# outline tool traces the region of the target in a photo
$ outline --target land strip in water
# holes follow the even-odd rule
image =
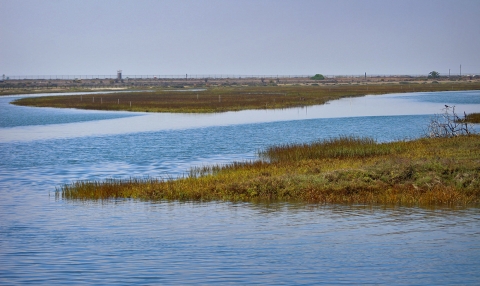
[[[376,143],[373,139],[345,137],[321,141],[310,144],[275,146],[260,152],[260,160],[249,162],[236,162],[222,166],[214,166],[192,169],[189,175],[176,179],[139,179],[95,181],[80,181],[63,187],[57,190],[57,195],[70,200],[99,200],[125,198],[148,200],[213,201],[298,201],[312,203],[349,203],[372,204],[423,205],[474,205],[480,203],[480,135],[471,135],[448,138],[424,138],[411,141],[402,141],[386,143]]]
[[[329,101],[341,98],[376,94],[441,91],[454,90],[480,90],[480,81],[474,81],[451,84],[439,83],[410,83],[355,85],[348,84],[340,85],[285,85],[237,86],[221,86],[209,87],[203,90],[195,89],[185,89],[181,91],[168,89],[159,89],[144,91],[103,94],[90,94],[59,96],[31,97],[24,98],[14,101],[13,104],[29,106],[85,109],[142,112],[206,113],[233,111],[252,109],[277,109],[307,106],[323,104]]]

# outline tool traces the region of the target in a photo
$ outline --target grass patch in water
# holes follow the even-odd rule
[[[78,182],[59,188],[56,193],[66,199],[99,200],[118,198],[130,198],[146,200],[221,201],[279,201],[321,203],[401,204],[402,205],[465,205],[478,204],[480,200],[480,135],[473,135],[450,138],[425,138],[412,141],[402,141],[387,143],[376,143],[373,139],[363,138],[343,137],[306,144],[275,146],[259,153],[262,159],[251,162],[236,162],[223,166],[213,166],[192,169],[189,175],[176,179],[145,179],[109,180],[102,182]]]
[[[465,119],[465,122],[472,123],[480,123],[480,113],[470,113],[472,114],[468,114]]]

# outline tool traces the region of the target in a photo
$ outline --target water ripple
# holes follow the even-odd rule
[[[190,167],[255,159],[257,151],[273,144],[308,142],[347,134],[372,137],[381,141],[419,137],[429,116],[415,111],[416,115],[400,116],[373,116],[330,118],[321,117],[308,108],[297,111],[317,118],[288,119],[253,122],[245,121],[205,126],[184,125],[180,128],[161,129],[155,126],[147,130],[112,134],[102,131],[85,133],[80,136],[62,136],[62,132],[77,125],[63,123],[83,121],[82,126],[96,129],[106,114],[38,109],[39,114],[27,119],[17,118],[17,125],[3,121],[2,126],[18,126],[0,129],[0,261],[0,285],[131,284],[258,284],[267,285],[290,284],[301,285],[324,284],[448,284],[477,285],[480,278],[480,208],[424,208],[351,205],[325,205],[293,203],[167,202],[147,202],[123,199],[100,201],[65,201],[55,197],[54,190],[60,185],[78,180],[98,180],[136,176],[166,177],[183,175]],[[51,134],[23,134],[25,140],[5,140],[13,129],[40,132],[45,124],[52,124],[59,133]],[[432,109],[457,93],[421,94]],[[461,104],[471,100],[478,105],[478,92],[464,92],[471,95],[448,100]],[[144,121],[141,126],[149,126],[151,117],[140,115],[133,122]],[[43,126],[23,128],[44,115]],[[365,106],[364,97],[354,101],[368,109],[381,109],[380,105]],[[346,108],[350,106],[349,99],[337,103]],[[348,109],[353,114],[361,109]],[[413,100],[408,96],[401,101]]]

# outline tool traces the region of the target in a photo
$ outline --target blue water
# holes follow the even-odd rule
[[[479,208],[435,209],[371,206],[264,204],[216,202],[208,203],[144,202],[132,200],[117,200],[98,202],[66,201],[55,197],[55,188],[75,180],[138,177],[148,176],[168,178],[185,174],[191,167],[255,159],[257,151],[273,144],[307,142],[343,135],[370,136],[381,142],[421,137],[433,113],[440,113],[443,104],[456,105],[459,110],[480,111],[480,93],[476,91],[425,93],[376,96],[335,101],[326,106],[280,111],[261,111],[212,115],[160,115],[18,107],[8,103],[16,97],[0,98],[0,150],[0,284],[244,284],[433,284],[478,284],[480,280],[480,212]]]
[[[133,113],[123,112],[106,112],[78,110],[72,109],[48,108],[38,108],[19,106],[13,108],[7,104],[9,102],[22,96],[10,96],[8,97],[1,98],[0,103],[4,108],[0,117],[0,128],[9,127],[55,124],[79,122],[120,118],[132,116],[137,116]],[[58,94],[47,94],[51,96],[60,95]],[[81,95],[85,93],[77,93]]]
[[[436,93],[430,92],[416,93],[400,95],[394,96],[397,98],[405,98],[411,100],[415,102],[421,102],[438,103],[440,107],[443,103],[452,106],[458,104],[478,104],[478,91],[468,91],[456,92],[450,91],[452,92],[446,92]]]

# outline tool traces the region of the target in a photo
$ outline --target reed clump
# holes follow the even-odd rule
[[[234,201],[297,201],[313,203],[350,203],[373,204],[430,205],[463,205],[478,204],[480,200],[480,135],[471,135],[448,138],[424,138],[412,141],[402,141],[387,143],[379,143],[367,138],[343,137],[306,144],[294,144],[272,147],[260,153],[261,160],[246,162],[236,162],[223,166],[213,166],[192,169],[189,175],[176,179],[145,179],[109,180],[102,182],[78,182],[58,188],[57,193],[66,199],[95,200],[118,198],[129,198],[145,200]]]
[[[341,137],[332,139],[328,139],[311,143],[276,146],[271,147],[259,153],[260,157],[272,161],[293,161],[319,159],[331,158],[335,158],[339,159],[344,158],[364,158],[372,156],[384,155],[388,155],[395,151],[404,150],[404,146],[398,145],[393,148],[390,146],[378,144],[372,138],[361,138],[355,137],[343,136]]]
[[[476,124],[480,123],[480,113],[470,113],[472,114],[467,114],[465,120],[465,122],[474,123],[478,123]]]

